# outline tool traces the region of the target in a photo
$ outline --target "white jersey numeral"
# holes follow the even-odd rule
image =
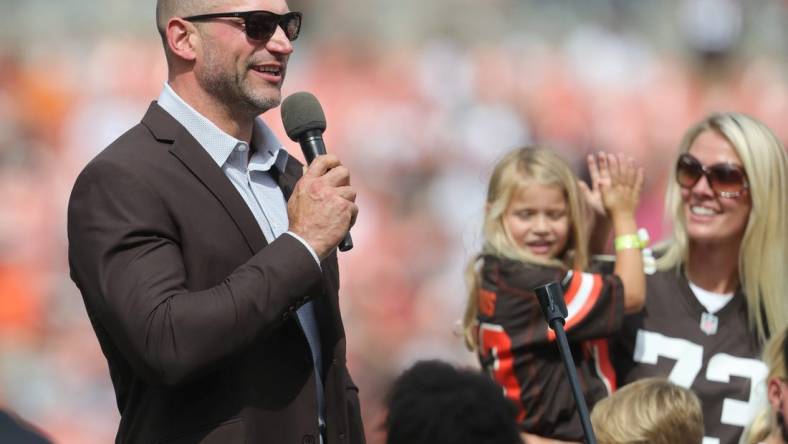
[[[728,398],[724,398],[720,422],[734,426],[745,427],[751,422],[760,407],[765,401],[765,388],[764,381],[769,370],[764,363],[756,359],[736,357],[725,353],[718,353],[711,357],[707,365],[705,378],[709,381],[729,383],[731,375],[750,379],[750,394],[747,401]],[[677,361],[667,378],[672,382],[689,389],[701,370],[703,363],[703,347],[685,339],[669,337],[661,334],[640,329],[637,333],[636,343],[633,358],[635,362],[655,365],[660,356]],[[719,439],[711,437],[704,437],[704,444],[719,443]]]
[[[642,330],[638,330],[635,349],[633,358],[637,362],[656,365],[659,355],[677,361],[668,378],[671,382],[689,389],[702,367],[703,347],[684,339],[665,336],[659,333]]]
[[[731,375],[751,379],[749,401],[726,398],[723,402],[721,422],[727,424],[746,427],[758,411],[759,406],[764,404],[766,398],[765,385],[760,382],[765,380],[768,373],[768,368],[763,362],[752,359],[738,357],[719,352],[711,358],[707,366],[706,380],[729,384]]]

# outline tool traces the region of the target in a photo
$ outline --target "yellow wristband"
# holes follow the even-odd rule
[[[616,237],[614,243],[616,251],[619,251],[629,249],[640,249],[644,246],[640,238],[637,234],[628,234]]]

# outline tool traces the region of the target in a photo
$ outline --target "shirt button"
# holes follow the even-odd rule
[[[247,151],[248,147],[245,143],[238,143],[236,147],[236,150],[239,152],[243,152]]]

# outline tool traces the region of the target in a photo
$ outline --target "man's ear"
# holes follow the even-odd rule
[[[174,17],[169,20],[166,27],[166,39],[169,50],[176,56],[184,60],[193,61],[196,57],[196,45],[199,38],[195,31],[194,25],[180,18]]]
[[[767,385],[767,395],[768,399],[773,411],[776,411],[780,409],[781,405],[784,401],[782,397],[782,384],[784,384],[779,378],[773,377],[768,380]]]

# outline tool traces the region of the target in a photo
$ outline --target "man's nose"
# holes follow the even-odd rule
[[[285,54],[289,54],[293,52],[293,48],[292,43],[287,37],[285,32],[281,26],[277,26],[273,34],[266,43],[266,48],[269,52],[273,52]]]

